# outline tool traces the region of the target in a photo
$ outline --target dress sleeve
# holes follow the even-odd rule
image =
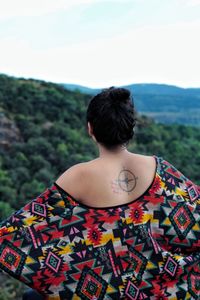
[[[175,167],[165,160],[161,160],[159,173],[161,178],[162,185],[161,194],[165,200],[161,207],[161,209],[158,217],[159,221],[159,227],[162,228],[165,242],[173,251],[184,253],[194,253],[199,252],[200,248],[200,187],[184,175]]]
[[[66,209],[66,201],[54,184],[49,188],[48,188],[36,198],[30,201],[22,208],[0,224],[0,268],[22,282],[38,291],[40,293],[45,295],[51,293],[46,286],[50,286],[55,278],[55,265],[53,268],[53,263],[56,264],[56,257],[58,256],[51,251],[51,244],[53,244],[56,238],[56,224],[58,217],[65,213]],[[49,268],[44,268],[45,264],[49,266]]]

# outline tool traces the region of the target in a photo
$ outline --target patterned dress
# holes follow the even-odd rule
[[[35,199],[31,201],[1,224],[0,233],[0,268],[14,277],[37,290],[49,300],[80,299],[86,300],[105,299],[128,299],[132,300],[141,299],[200,299],[200,188],[188,179],[172,165],[160,157],[155,157],[157,163],[156,174],[151,185],[141,197],[127,204],[101,208],[95,208],[80,203],[55,183]]]

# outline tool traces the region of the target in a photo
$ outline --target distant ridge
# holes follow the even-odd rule
[[[96,93],[97,92],[101,90],[99,89],[94,89],[80,85],[74,84],[61,84],[62,86],[71,91],[80,91],[81,93],[92,94]]]
[[[134,101],[136,109],[139,113],[145,115],[154,119],[158,122],[168,124],[174,123],[191,125],[200,126],[200,88],[183,88],[171,85],[164,84],[146,83],[141,84],[137,84],[127,85],[123,86],[131,91]],[[72,91],[78,91],[92,95],[98,93],[102,89],[94,89],[74,84],[64,84],[64,87]]]
[[[124,86],[132,92],[134,103],[136,110],[140,115],[144,115],[153,119],[157,122],[167,124],[180,124],[196,126],[200,126],[200,88],[183,88],[171,85],[150,83],[144,83],[140,84],[133,84]],[[2,101],[6,100],[1,96],[2,90],[6,89],[4,82],[11,84],[16,83],[16,86],[25,82],[28,82],[36,86],[42,86],[47,87],[53,86],[66,92],[66,95],[76,95],[73,99],[77,98],[79,102],[82,99],[90,99],[91,96],[102,90],[103,89],[95,89],[75,84],[60,84],[43,81],[42,80],[17,78],[8,76],[0,73],[1,82],[0,83],[0,94]],[[9,100],[10,98],[11,92],[14,93],[15,90],[12,91],[8,86],[9,91]],[[49,89],[49,96],[54,98],[53,93],[51,96],[51,89]],[[35,96],[34,99],[37,99],[39,93],[39,89]],[[13,98],[17,96],[13,94]],[[80,110],[82,109],[80,104]]]
[[[200,95],[200,88],[182,88],[177,86],[164,84],[148,83],[142,83],[140,84],[135,84],[120,86],[125,88],[130,89],[132,93],[149,94],[155,94],[175,95],[179,94],[186,95]],[[101,88],[92,88],[76,84],[61,84],[67,89],[73,91],[78,90],[81,92],[91,94],[97,93],[103,89],[103,87]]]
[[[137,84],[127,85],[123,87],[130,89],[133,93],[148,94],[153,94],[172,95],[196,95],[200,95],[200,88],[183,88],[176,86],[164,84],[146,83],[148,84],[143,83],[145,84]]]

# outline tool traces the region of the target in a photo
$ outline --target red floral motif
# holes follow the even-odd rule
[[[9,233],[8,229],[6,227],[2,227],[1,229],[0,227],[0,237],[7,234],[8,233]]]
[[[96,222],[94,217],[95,215],[95,210],[91,209],[85,214],[85,223],[83,225],[86,229],[90,227],[95,226],[95,222]]]
[[[165,290],[161,285],[159,281],[159,277],[157,276],[156,275],[156,279],[152,281],[152,285],[153,287],[152,292],[155,296],[155,299],[158,300],[167,300],[168,298],[168,297]]]
[[[66,279],[66,273],[69,269],[69,266],[67,264],[63,264],[63,265],[60,271],[56,274],[54,274],[47,269],[44,271],[44,275],[46,275],[47,279],[46,278],[46,283],[51,284],[55,285],[53,286],[58,286],[63,283]]]
[[[119,220],[120,218],[119,214],[119,210],[118,208],[114,208],[101,211],[103,210],[98,210],[98,221],[101,222],[106,222],[110,224],[111,224]]]
[[[141,207],[141,203],[135,203],[134,207],[132,208],[131,209],[129,217],[131,218],[134,224],[136,224],[141,223],[143,218],[144,214],[143,208]]]
[[[161,203],[164,203],[165,199],[165,198],[166,197],[162,196],[157,197],[159,196],[156,197],[153,195],[149,196],[144,196],[144,200],[149,201],[149,203],[154,204],[152,205],[157,205]]]
[[[87,238],[95,245],[96,245],[100,244],[102,236],[102,232],[97,228],[99,227],[93,226],[95,227],[91,227],[89,228]]]
[[[161,187],[161,181],[160,177],[157,176],[154,181],[150,189],[149,188],[149,193],[152,194],[153,194],[158,191]]]

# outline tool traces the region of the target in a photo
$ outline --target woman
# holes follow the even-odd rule
[[[95,96],[90,102],[87,112],[88,132],[99,148],[99,157],[91,161],[75,165],[62,174],[53,185],[2,224],[0,242],[0,267],[4,270],[35,289],[48,299],[194,299],[200,298],[200,213],[200,189],[167,161],[157,156],[147,156],[131,153],[127,149],[127,143],[132,137],[135,124],[135,117],[133,105],[129,91],[121,88],[110,88]]]

